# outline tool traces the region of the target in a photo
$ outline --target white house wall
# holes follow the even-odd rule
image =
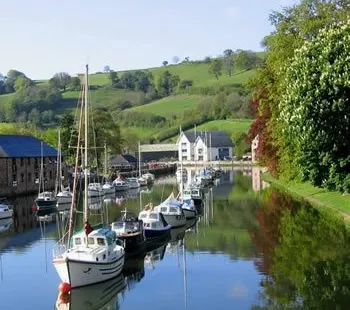
[[[209,154],[207,153],[209,152],[203,141],[200,139],[199,138],[196,142],[196,143],[194,146],[194,157],[196,161],[207,161],[208,159]]]
[[[187,160],[191,160],[192,158],[192,153],[193,143],[190,143],[189,141],[184,134],[182,134],[178,142],[178,147],[179,161],[181,161],[181,157],[184,157],[182,158],[185,162]]]

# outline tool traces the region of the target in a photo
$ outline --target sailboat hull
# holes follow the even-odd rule
[[[102,282],[106,281],[115,277],[119,275],[122,271],[124,264],[124,255],[117,259],[108,263],[88,262],[81,261],[68,259],[58,259],[54,260],[54,265],[59,275],[61,280],[70,284],[72,288],[85,286]]]
[[[186,218],[182,215],[167,215],[163,213],[163,215],[166,221],[172,228],[184,226],[186,223]]]
[[[57,202],[59,204],[67,204],[72,202],[72,196],[56,196]]]

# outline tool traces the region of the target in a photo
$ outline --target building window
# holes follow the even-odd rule
[[[17,181],[17,174],[13,174],[13,181]]]
[[[203,150],[201,147],[199,150],[198,148],[198,154],[202,154]]]
[[[46,171],[44,171],[43,174],[44,179],[45,179],[47,175]]]
[[[35,179],[38,179],[39,177],[39,173],[37,172],[35,172]]]
[[[27,158],[27,166],[30,166],[31,162],[31,159],[29,158]]]
[[[49,171],[49,177],[51,181],[52,179],[52,171]]]
[[[184,153],[187,153],[187,149],[182,149],[183,154]]]
[[[24,159],[22,156],[20,159],[20,164],[22,168],[24,165]]]
[[[187,156],[182,156],[182,160],[187,160]]]
[[[188,145],[186,143],[182,143],[181,145],[182,147],[186,147]]]
[[[21,181],[23,184],[24,180],[24,173],[21,173]]]
[[[198,160],[201,161],[203,161],[203,156],[198,156]]]
[[[27,181],[30,182],[31,182],[32,177],[30,172],[29,174],[28,172],[28,176]]]
[[[15,166],[16,166],[16,158],[12,158],[12,165]]]

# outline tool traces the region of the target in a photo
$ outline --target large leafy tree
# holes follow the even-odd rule
[[[281,116],[280,121],[284,129],[284,148],[294,154],[296,166],[300,169],[303,178],[310,181],[315,185],[322,186],[343,191],[350,191],[350,103],[350,72],[348,66],[350,58],[350,22],[343,24],[336,24],[329,28],[322,30],[316,38],[308,42],[296,52],[292,62],[287,69],[284,83],[285,93],[279,105]]]
[[[288,152],[284,149],[285,144],[283,132],[285,128],[282,125],[278,120],[280,116],[279,103],[285,91],[284,84],[286,69],[293,59],[295,51],[303,45],[305,41],[309,41],[317,34],[319,30],[333,23],[348,19],[350,8],[348,0],[302,0],[300,4],[284,8],[279,12],[273,12],[270,17],[274,30],[271,34],[264,38],[263,43],[268,53],[264,66],[258,70],[251,83],[253,90],[254,98],[258,100],[258,106],[257,110],[259,115],[268,111],[268,115],[260,120],[260,127],[264,129],[263,135],[259,131],[259,140],[264,135],[264,142],[270,147],[262,148],[260,154],[260,158],[265,165],[265,159],[269,159],[271,166],[275,167],[273,172],[281,174],[288,178],[294,178],[299,176],[297,166],[294,161],[294,152]],[[275,162],[271,164],[271,158]]]
[[[71,81],[71,77],[68,73],[64,72],[58,72],[51,78],[49,82],[51,86],[52,86],[61,90],[64,92],[65,92]]]

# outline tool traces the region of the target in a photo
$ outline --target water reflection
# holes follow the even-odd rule
[[[50,253],[53,245],[64,233],[64,226],[58,231],[55,223],[38,221],[31,211],[35,197],[20,197],[11,202],[17,210],[12,224],[0,222],[0,255],[3,279],[0,285],[6,300],[2,302],[1,309],[19,309],[29,307],[33,309],[52,308],[53,303],[60,309],[174,309],[205,309],[209,308],[230,309],[348,309],[350,292],[350,265],[349,234],[343,222],[329,215],[272,188],[266,188],[261,179],[261,174],[252,169],[251,173],[229,170],[205,192],[205,198],[198,221],[190,220],[184,228],[172,229],[170,239],[161,243],[147,244],[146,250],[138,256],[126,260],[123,275],[109,282],[70,292],[70,296],[57,296],[57,287],[59,280],[52,266]],[[125,208],[136,214],[151,200],[156,205],[177,189],[176,177],[172,176],[158,181],[154,188],[143,188],[135,193],[119,194],[106,197],[101,201],[89,201],[100,206],[94,210],[98,219],[103,213],[105,221],[110,222],[121,215],[121,211]],[[67,218],[62,212],[56,215],[56,222],[67,225]],[[28,292],[28,287],[32,284],[40,286],[40,290]],[[15,297],[19,294],[26,296],[22,300]]]
[[[109,309],[119,309],[119,295],[122,293],[126,286],[126,281],[125,277],[121,274],[116,278],[102,283],[80,288],[73,289],[69,294],[59,294],[56,303],[56,310],[86,310]]]

